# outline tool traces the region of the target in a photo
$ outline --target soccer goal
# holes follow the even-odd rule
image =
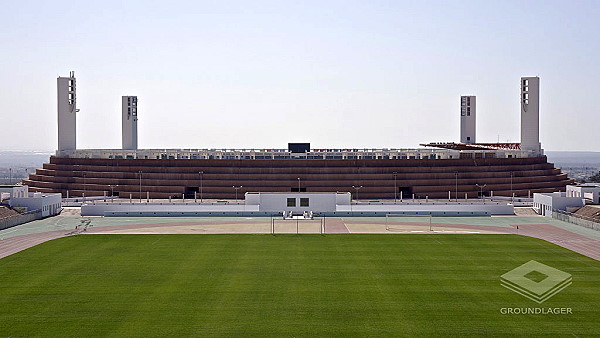
[[[272,217],[271,222],[271,234],[324,234],[324,219],[320,217],[316,217],[312,219],[307,219],[299,217],[298,218],[286,219]]]
[[[417,215],[395,214],[386,214],[386,218],[385,223],[387,231],[400,231],[411,232],[428,231],[432,231],[432,219],[431,215]]]

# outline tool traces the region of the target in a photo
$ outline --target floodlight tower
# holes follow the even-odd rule
[[[461,96],[461,131],[460,142],[468,144],[476,143],[476,96]]]
[[[135,150],[138,148],[137,135],[137,119],[138,121],[137,110],[138,106],[137,105],[138,101],[137,96],[122,96],[122,149],[131,150]]]
[[[539,77],[521,77],[521,149],[533,152],[534,156],[539,156],[541,153],[541,146],[539,138]]]
[[[73,71],[71,71],[68,77],[57,77],[57,101],[58,123],[58,151],[69,150],[76,150],[76,113],[80,111],[76,107],[76,79]]]

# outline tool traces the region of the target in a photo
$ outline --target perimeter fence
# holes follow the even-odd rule
[[[573,224],[595,230],[600,232],[600,222],[596,219],[567,212],[558,210],[554,210],[552,213],[552,218]]]
[[[17,216],[0,219],[0,230],[6,229],[32,221],[37,220],[42,218],[42,212],[38,210],[34,211],[28,212]]]

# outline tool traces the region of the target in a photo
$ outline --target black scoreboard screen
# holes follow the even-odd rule
[[[310,143],[288,143],[288,151],[289,151],[293,153],[305,153],[310,151]]]

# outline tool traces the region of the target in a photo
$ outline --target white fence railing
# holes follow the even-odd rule
[[[557,210],[552,211],[552,218],[570,223],[598,231],[600,231],[600,224],[596,220],[587,217],[566,212]]]
[[[0,220],[0,230],[2,230],[18,225],[42,218],[42,211],[31,211],[33,212],[28,212],[15,217],[8,218]]]

